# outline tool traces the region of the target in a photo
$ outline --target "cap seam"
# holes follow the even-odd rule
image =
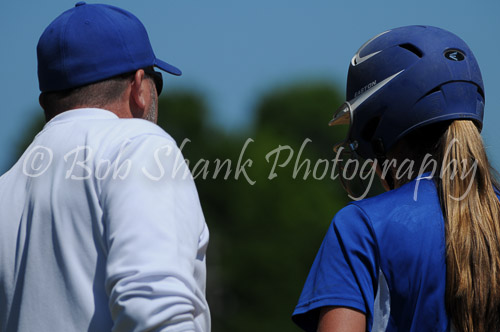
[[[136,62],[134,58],[133,58],[122,34],[121,29],[119,29],[114,21],[109,18],[107,14],[102,11],[101,12],[102,16],[112,25],[117,34],[120,39],[120,45],[124,50],[126,53],[128,57],[134,65],[135,68]],[[116,10],[112,6],[108,6],[111,10]]]
[[[62,31],[60,38],[61,38],[60,43],[63,45],[60,45],[62,54],[62,64],[64,76],[66,83],[70,83],[69,80],[69,76],[67,71],[66,62],[66,52],[67,54],[66,45],[66,36],[65,38],[68,28],[68,24],[67,24],[75,13],[75,11],[73,11],[67,18],[65,22],[64,23],[64,28]]]

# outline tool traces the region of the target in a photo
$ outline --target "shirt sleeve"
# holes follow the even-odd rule
[[[330,226],[312,266],[292,318],[294,322],[306,331],[316,332],[319,316],[319,308],[327,306],[336,306],[353,308],[366,314],[368,331],[369,331],[373,321],[373,303],[377,289],[378,267],[378,250],[372,226],[366,214],[356,205],[350,204],[337,213]]]
[[[109,305],[114,324],[113,331],[199,331],[195,317],[201,313],[208,311],[204,295],[205,247],[208,242],[208,235],[195,186],[181,153],[173,141],[166,138],[150,135],[125,142],[114,156],[110,172],[101,182],[101,200],[107,250],[106,275],[106,288],[109,298]]]

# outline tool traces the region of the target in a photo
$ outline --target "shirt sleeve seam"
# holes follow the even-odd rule
[[[372,237],[374,240],[376,248],[376,264],[378,268],[379,271],[381,266],[380,249],[378,239],[375,232],[371,219],[364,209],[360,206],[357,204],[351,203],[351,205],[357,208],[361,213],[364,217],[368,223]]]

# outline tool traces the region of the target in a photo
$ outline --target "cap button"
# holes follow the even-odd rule
[[[86,2],[84,1],[80,1],[76,3],[75,6],[76,7],[83,6],[81,5],[86,5]]]

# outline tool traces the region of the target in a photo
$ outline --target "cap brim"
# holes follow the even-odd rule
[[[171,65],[161,60],[157,59],[155,59],[155,63],[154,66],[163,70],[171,74],[178,76],[182,75],[182,71],[174,66]]]

